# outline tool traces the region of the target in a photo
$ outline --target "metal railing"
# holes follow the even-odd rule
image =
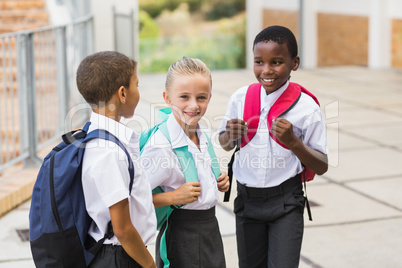
[[[41,161],[37,155],[40,150],[56,142],[66,130],[79,126],[88,119],[89,111],[88,106],[83,106],[84,102],[76,87],[75,73],[81,60],[93,51],[93,19],[91,15],[77,20],[70,24],[52,27],[44,27],[37,29],[5,34],[0,35],[0,171],[22,161],[25,167],[36,165]]]

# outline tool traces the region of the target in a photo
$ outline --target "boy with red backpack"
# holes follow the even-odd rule
[[[300,61],[295,37],[289,29],[281,26],[270,26],[261,31],[255,38],[253,47],[254,57],[254,73],[259,83],[238,89],[230,98],[225,118],[221,123],[219,130],[219,141],[222,147],[228,151],[237,147],[236,157],[233,163],[233,172],[237,180],[237,196],[234,202],[234,212],[236,216],[236,229],[239,264],[239,268],[266,267],[298,267],[304,227],[303,215],[306,199],[303,192],[302,181],[312,180],[314,173],[321,175],[328,170],[326,128],[317,99],[309,92],[298,84],[289,82],[291,72],[298,69]]]

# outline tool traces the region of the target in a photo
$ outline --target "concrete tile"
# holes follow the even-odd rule
[[[375,144],[369,140],[363,139],[358,136],[352,135],[349,134],[344,131],[338,130],[335,128],[328,128],[327,131],[327,138],[328,146],[330,150],[346,151],[350,151],[356,149],[360,150],[361,149],[367,149],[376,146],[376,144]]]
[[[34,263],[32,259],[28,259],[30,260],[21,260],[13,261],[2,263],[0,263],[0,268],[22,268],[20,267],[29,268],[35,268],[35,267]]]
[[[402,124],[398,123],[399,124],[391,124],[385,125],[380,126],[382,127],[374,126],[364,126],[357,128],[350,128],[346,130],[349,133],[353,133],[357,138],[361,136],[361,139],[371,140],[373,143],[386,145],[390,147],[393,147],[402,142],[402,138],[400,133],[402,132]]]
[[[366,178],[373,178],[394,176],[402,174],[402,167],[400,163],[402,162],[402,153],[391,149],[378,147],[380,148],[374,148],[351,151],[339,151],[339,165],[335,167],[329,166],[328,172],[324,176],[338,182],[343,182],[349,180]]]
[[[4,265],[9,262],[22,260],[26,261],[31,259],[31,255],[30,246],[29,242],[22,242],[18,235],[16,231],[18,229],[29,229],[28,214],[28,209],[16,209],[0,218],[0,226],[2,226],[0,229],[0,248],[2,249],[0,252],[0,264]]]
[[[343,224],[355,222],[374,220],[398,216],[402,216],[401,212],[380,203],[367,196],[358,192],[333,183],[315,185],[315,181],[308,183],[307,190],[309,200],[319,205],[312,207],[312,213],[313,221],[308,221],[307,214],[305,211],[305,227]]]
[[[387,219],[376,221],[351,224],[312,228],[305,228],[304,237],[301,254],[319,266],[304,266],[307,267],[314,267],[337,268],[341,267],[350,268],[356,268],[401,267],[402,257],[400,253],[402,232],[402,218]]]
[[[402,124],[402,117],[397,116],[380,111],[365,108],[361,108],[353,111],[347,110],[339,110],[339,124],[340,128],[359,128],[366,125],[371,126],[378,126],[378,127],[390,124]]]
[[[393,104],[387,105],[387,110],[393,113],[394,113],[399,116],[402,116],[402,107],[401,103],[397,103],[399,104]]]
[[[402,213],[402,196],[400,192],[402,188],[402,175],[398,176],[389,178],[385,177],[377,177],[379,178],[364,181],[360,181],[347,183],[348,186],[373,198],[388,204],[393,207],[400,209]]]

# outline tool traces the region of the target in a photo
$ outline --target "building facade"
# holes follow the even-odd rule
[[[350,65],[367,66],[371,68],[402,68],[402,0],[288,0],[284,1],[266,0],[247,0],[247,66],[252,67],[252,43],[255,36],[262,29],[270,25],[282,25],[292,29],[299,43],[299,53],[301,57],[302,67],[307,68],[330,66]]]

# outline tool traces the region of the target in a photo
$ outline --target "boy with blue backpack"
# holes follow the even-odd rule
[[[156,219],[150,185],[139,163],[138,134],[118,121],[122,118],[132,117],[139,100],[137,69],[137,63],[121,53],[110,51],[104,51],[87,56],[78,67],[76,78],[78,89],[86,101],[91,105],[92,113],[89,121],[81,131],[73,132],[63,135],[63,142],[54,148],[44,160],[33,190],[30,214],[30,236],[32,253],[36,267],[66,267],[70,268],[87,267],[143,267],[156,268],[155,262],[146,247],[155,237]]]
[[[170,108],[161,110],[166,113],[164,120],[150,136],[149,130],[144,132],[144,142],[139,141],[142,148],[141,159],[152,189],[160,186],[160,191],[153,193],[153,201],[156,208],[166,207],[168,216],[161,224],[156,244],[156,262],[158,267],[215,268],[222,268],[226,267],[221,235],[215,213],[215,206],[218,201],[218,190],[225,193],[229,187],[228,178],[225,172],[221,172],[210,139],[201,129],[199,123],[206,111],[211,97],[212,84],[210,71],[201,60],[184,57],[170,66],[166,80],[166,89],[163,93],[163,97]]]
[[[114,236],[105,240],[101,249],[92,262],[90,267],[156,267],[152,257],[146,247],[154,237],[156,226],[156,219],[152,202],[150,186],[139,164],[139,156],[138,143],[139,135],[132,130],[119,122],[121,117],[128,118],[133,116],[140,97],[138,89],[137,66],[136,62],[117,52],[100,52],[89,56],[82,61],[77,71],[77,85],[80,92],[88,103],[92,106],[91,125],[89,129],[89,133],[95,129],[105,129],[115,136],[123,143],[133,159],[135,174],[132,185],[126,168],[131,164],[121,149],[112,142],[98,139],[88,142],[83,160],[82,173],[82,181],[87,210],[93,221],[88,234],[97,241],[103,237],[108,228],[109,220],[112,224]]]
[[[237,147],[233,159],[233,172],[237,180],[237,196],[234,202],[234,212],[236,216],[236,230],[239,264],[239,268],[253,268],[272,267],[291,268],[298,267],[304,227],[303,215],[305,203],[310,214],[308,202],[303,192],[302,181],[312,180],[314,173],[320,175],[326,172],[328,168],[326,130],[322,114],[316,98],[299,84],[289,82],[291,72],[298,70],[300,59],[298,55],[296,38],[290,30],[281,26],[270,26],[261,31],[255,38],[253,47],[254,59],[254,73],[258,83],[238,89],[230,98],[225,118],[221,123],[219,140],[222,147],[228,151]],[[232,172],[229,167],[229,177]]]

